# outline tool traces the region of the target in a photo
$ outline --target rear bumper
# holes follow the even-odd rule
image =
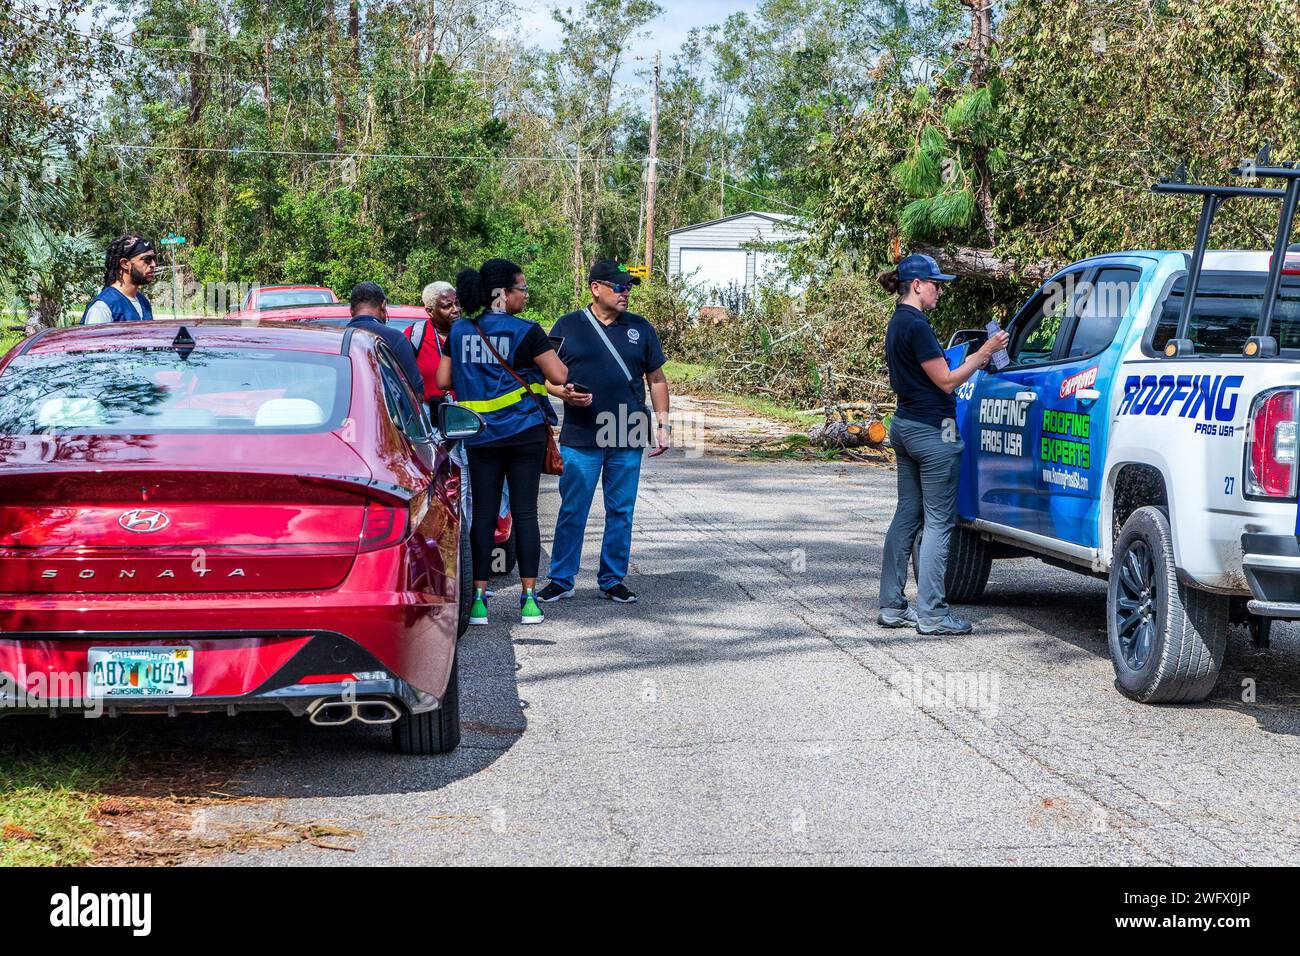
[[[1242,535],[1243,570],[1253,598],[1248,606],[1251,613],[1267,617],[1300,619],[1300,538],[1294,535],[1248,533]]]
[[[177,631],[125,634],[121,632],[79,633],[53,632],[0,635],[0,714],[77,712],[92,715],[118,716],[133,713],[225,713],[229,715],[249,711],[284,710],[295,716],[307,715],[322,702],[344,698],[359,701],[389,701],[414,714],[439,708],[439,697],[413,687],[408,681],[392,673],[367,650],[339,633],[317,632],[299,635],[281,632],[232,638],[228,633]],[[183,645],[195,648],[195,694],[190,697],[87,698],[87,653],[89,648],[115,645]],[[269,664],[275,668],[256,686],[242,693],[229,693],[228,681],[241,678],[229,670],[238,661],[243,676]],[[304,681],[324,675],[362,675],[356,680]],[[293,652],[279,664],[287,648]]]

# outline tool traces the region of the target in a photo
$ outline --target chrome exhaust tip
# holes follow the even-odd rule
[[[337,727],[356,721],[370,725],[382,725],[394,723],[403,715],[401,709],[391,702],[383,699],[374,699],[351,701],[336,698],[318,700],[310,706],[307,713],[310,721],[315,725]]]
[[[378,725],[390,724],[398,720],[402,715],[402,711],[388,700],[364,700],[356,703],[354,712],[356,719],[365,724]]]
[[[330,700],[323,699],[314,703],[308,712],[309,720],[316,726],[342,726],[349,723],[356,718],[355,709],[355,704],[338,699]]]

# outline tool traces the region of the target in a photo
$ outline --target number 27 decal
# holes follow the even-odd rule
[[[1235,476],[1225,476],[1224,480],[1225,482],[1225,486],[1224,495],[1232,495],[1235,481]]]

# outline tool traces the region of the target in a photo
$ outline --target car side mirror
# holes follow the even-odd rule
[[[965,344],[974,344],[975,347],[982,346],[988,337],[987,332],[982,329],[963,329],[953,333],[948,343],[948,348]]]
[[[450,402],[443,402],[438,409],[438,426],[444,437],[449,440],[472,437],[480,432],[484,426],[483,418],[475,412],[461,405]]]

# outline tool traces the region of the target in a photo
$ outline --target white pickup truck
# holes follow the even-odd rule
[[[1198,702],[1211,693],[1223,661],[1230,618],[1250,624],[1255,642],[1266,647],[1272,619],[1300,619],[1300,529],[1297,522],[1297,422],[1300,418],[1300,255],[1287,256],[1290,227],[1300,195],[1300,169],[1265,164],[1252,167],[1255,177],[1282,180],[1284,187],[1198,186],[1179,180],[1157,183],[1156,192],[1191,194],[1204,198],[1195,250],[1109,253],[1072,264],[1051,278],[1008,323],[1010,365],[978,373],[958,389],[957,420],[965,448],[947,580],[950,601],[978,600],[994,557],[1031,555],[1108,579],[1108,641],[1119,690],[1139,702]],[[1217,207],[1238,197],[1282,200],[1274,253],[1205,250]],[[956,334],[948,354],[955,362],[982,332]]]

